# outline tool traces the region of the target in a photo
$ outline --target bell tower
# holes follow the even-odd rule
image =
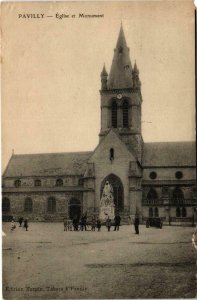
[[[121,26],[116,46],[114,50],[114,55],[109,75],[108,74],[104,65],[101,75],[101,88],[100,92],[101,98],[101,128],[99,136],[101,141],[109,131],[113,128],[117,133],[125,144],[129,147],[135,155],[138,161],[141,162],[142,156],[142,148],[143,142],[141,132],[141,106],[142,102],[141,89],[141,83],[139,77],[139,71],[136,62],[133,67],[130,60],[129,49],[127,45],[122,25]]]

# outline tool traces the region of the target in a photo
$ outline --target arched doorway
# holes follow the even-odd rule
[[[116,212],[120,212],[123,211],[124,207],[124,194],[123,185],[119,177],[113,174],[109,174],[102,182],[101,185],[100,194],[100,198],[102,197],[102,193],[106,182],[107,181],[111,184],[113,188],[113,192],[115,208]]]
[[[78,219],[79,218],[81,217],[81,204],[80,200],[79,200],[75,198],[71,198],[69,202],[69,215],[70,219],[73,219],[76,215]]]

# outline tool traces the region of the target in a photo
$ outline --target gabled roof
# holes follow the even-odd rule
[[[92,152],[74,152],[70,153],[53,153],[37,154],[13,155],[10,160],[6,169],[3,175],[5,177],[10,177],[31,176],[47,176],[52,175],[50,176],[71,175],[83,175],[85,171],[87,162]]]
[[[132,88],[132,67],[129,55],[129,49],[127,46],[125,37],[122,26],[121,26],[119,35],[115,50],[114,51],[114,55],[111,68],[108,79],[108,84],[107,82],[108,89],[117,89]]]
[[[155,142],[153,143],[144,143],[143,160],[143,167],[149,167],[147,166],[153,167],[169,166],[175,166],[179,167],[184,166],[195,166],[196,164],[196,149],[195,142]]]

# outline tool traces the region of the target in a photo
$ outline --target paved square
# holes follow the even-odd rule
[[[39,298],[51,299],[82,298],[192,298],[196,296],[196,250],[192,248],[191,239],[194,228],[188,227],[163,227],[163,229],[140,227],[140,236],[135,235],[133,226],[121,226],[119,232],[108,232],[104,226],[100,232],[64,232],[62,223],[30,223],[29,231],[27,232],[22,228],[17,227],[13,233],[10,229],[10,223],[3,223],[3,231],[7,234],[3,239],[3,275],[4,287],[3,292],[4,298],[26,299]]]

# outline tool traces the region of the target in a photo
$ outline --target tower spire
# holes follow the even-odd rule
[[[105,67],[105,62],[101,73],[101,90],[107,90],[107,80],[108,74]]]
[[[127,45],[123,29],[122,22],[121,24],[118,39],[116,44],[116,48],[114,50],[114,55],[108,81],[108,89],[117,89],[132,88],[132,67],[129,55],[129,49]]]

